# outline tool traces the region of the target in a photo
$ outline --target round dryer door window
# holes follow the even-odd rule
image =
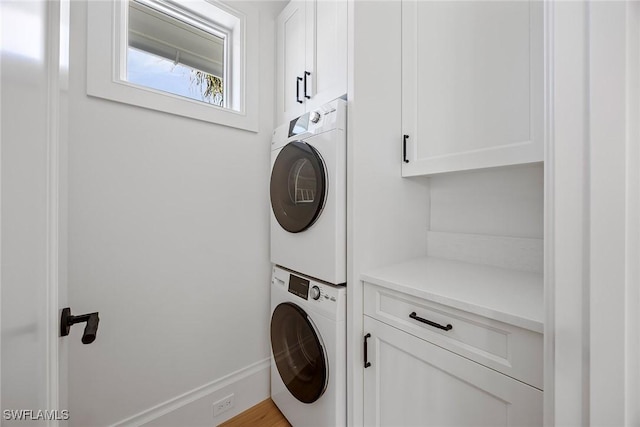
[[[321,397],[326,388],[328,379],[328,368],[325,350],[317,332],[307,315],[300,307],[291,303],[281,303],[274,310],[271,321],[271,342],[274,360],[281,379],[291,394],[300,401],[306,403],[312,403]]]
[[[295,141],[284,146],[276,158],[272,170],[270,186],[270,193],[272,210],[279,224],[286,230],[293,233],[297,233],[307,229],[317,220],[324,206],[326,190],[326,180],[325,167],[322,159],[316,150],[309,144],[299,141]]]

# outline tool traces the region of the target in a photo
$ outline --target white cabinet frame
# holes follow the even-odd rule
[[[596,398],[598,393],[611,393],[606,397],[622,403],[626,426],[640,425],[639,322],[640,301],[638,281],[640,213],[640,157],[638,140],[640,117],[639,60],[640,4],[632,1],[608,2],[572,2],[551,0],[544,2],[544,69],[545,261],[545,333],[544,426],[595,425],[615,408]],[[387,167],[373,171],[354,161],[354,152],[360,159],[376,141],[367,130],[367,124],[381,122],[383,115],[365,107],[373,101],[359,88],[372,86],[364,77],[371,72],[362,53],[374,53],[368,39],[382,45],[388,39],[378,35],[371,17],[381,22],[387,17],[388,30],[394,35],[401,31],[394,2],[361,2],[349,0],[349,101],[354,110],[349,119],[354,125],[349,135],[349,200],[348,270],[350,309],[348,327],[349,425],[363,425],[363,316],[361,275],[375,266],[422,255],[418,242],[427,215],[414,203],[409,210],[368,212],[371,206],[366,190],[375,182],[377,196],[382,195],[399,207],[411,203],[428,190],[417,188],[424,181],[411,179],[399,184],[402,126],[395,113],[400,105],[396,97],[391,97],[391,111],[380,109],[387,117],[392,116],[391,129],[375,127],[381,143],[375,145],[376,153],[391,145],[395,151],[384,151],[385,156],[394,157],[394,166],[375,156],[365,157],[368,162]],[[590,106],[602,100],[589,95],[594,86],[608,89],[611,97],[597,107],[618,106],[614,109],[589,117]],[[385,241],[376,247],[369,236],[372,225],[394,231],[383,235]],[[593,64],[599,66],[599,78],[590,69]],[[373,118],[359,116],[364,108]],[[385,46],[385,54],[394,53],[392,46]],[[591,132],[598,129],[598,135],[610,135],[604,140]],[[600,156],[607,144],[614,148]],[[605,53],[611,54],[609,61],[601,61]],[[620,370],[629,374],[621,381]],[[592,347],[597,357],[589,359]],[[613,366],[616,375],[606,375]],[[401,45],[392,38],[393,47]],[[625,277],[618,276],[623,267]],[[619,322],[612,326],[609,319]],[[616,132],[606,132],[608,126]]]

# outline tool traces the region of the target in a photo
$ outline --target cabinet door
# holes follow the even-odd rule
[[[403,177],[543,161],[543,3],[538,1],[428,1],[402,0],[402,96],[403,134],[407,135],[407,162],[403,162]]]
[[[280,14],[277,21],[277,74],[276,97],[276,124],[280,125],[305,113],[302,77],[304,76],[305,62],[305,53],[306,1],[291,1]]]
[[[541,426],[543,422],[542,391],[534,388],[441,348],[407,333],[365,316],[364,321],[365,333],[372,334],[368,341],[368,360],[371,364],[364,372],[364,421],[366,426],[453,426],[457,427],[470,426]]]
[[[307,3],[307,39],[305,72],[307,72],[307,88],[306,111],[312,110],[347,93],[347,2],[343,0],[314,0]]]

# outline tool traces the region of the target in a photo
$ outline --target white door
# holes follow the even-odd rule
[[[64,410],[68,409],[64,387],[60,388],[60,377],[65,377],[64,344],[58,337],[58,307],[65,303],[64,280],[58,280],[65,273],[59,266],[64,264],[60,251],[60,218],[58,206],[60,183],[58,165],[61,122],[59,87],[59,42],[66,5],[58,2],[23,1],[0,3],[1,53],[1,137],[0,141],[1,163],[1,269],[0,286],[1,294],[0,347],[2,426],[51,425],[67,417]]]
[[[371,334],[367,344],[369,366],[364,369],[364,426],[395,426],[399,427],[420,426],[493,426],[541,426],[543,413],[541,391],[456,354],[383,323],[364,316],[364,331]]]

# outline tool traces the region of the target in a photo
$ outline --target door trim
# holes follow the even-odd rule
[[[68,86],[68,56],[60,53],[68,52],[70,0],[50,0],[47,7],[47,76],[47,133],[45,142],[47,147],[47,215],[46,230],[47,238],[46,261],[47,329],[47,400],[48,409],[69,409],[59,407],[63,396],[60,389],[61,363],[66,363],[60,356],[60,347],[59,328],[61,291],[66,290],[66,283],[61,283],[61,266],[66,266],[66,256],[60,252],[61,236],[66,236],[66,222],[61,221],[62,200],[61,195],[66,185],[66,170],[61,169],[61,144],[66,141],[68,119],[66,115],[67,107],[63,105],[62,90]],[[55,427],[59,424],[57,420],[50,420],[47,425]],[[65,395],[64,404],[68,406]]]
[[[637,265],[640,223],[637,218],[640,195],[637,116],[640,94],[638,74],[640,63],[637,36],[640,32],[639,9],[635,2],[562,2],[554,0],[545,4],[545,106],[546,110],[545,196],[545,425],[599,425],[605,422],[635,426],[640,416],[636,403],[640,387],[638,376],[640,370],[637,320],[640,314],[640,294],[637,289],[639,270]]]
[[[45,308],[46,347],[45,352],[46,379],[45,396],[46,408],[30,408],[34,410],[56,410],[69,409],[59,407],[62,399],[67,406],[66,390],[60,390],[61,366],[66,367],[66,359],[61,358],[59,352],[59,310],[60,294],[66,299],[66,282],[60,283],[61,266],[66,266],[66,254],[60,252],[61,236],[66,236],[66,222],[61,221],[61,213],[64,202],[61,197],[62,193],[66,194],[66,170],[61,168],[62,163],[61,144],[66,142],[67,110],[63,100],[62,91],[68,88],[68,63],[70,0],[50,0],[46,5],[45,17],[39,23],[45,30],[47,43],[44,57],[46,93],[46,132],[43,142],[46,148],[45,179],[46,211],[45,216],[46,250],[45,257],[46,273],[44,286],[46,295]],[[44,425],[59,426],[58,420],[48,420]],[[0,153],[2,153],[3,142],[0,137]],[[3,287],[2,278],[0,274],[0,291]],[[0,188],[0,208],[3,199]],[[4,345],[0,334],[0,348]],[[2,361],[0,352],[0,367]],[[2,237],[0,228],[0,242]]]
[[[555,18],[553,1],[543,3],[543,17],[544,87],[543,114],[544,128],[543,132],[544,150],[544,187],[543,192],[544,196],[543,229],[543,278],[545,315],[543,341],[543,420],[545,425],[554,426],[555,411],[554,406],[554,384],[555,380],[554,369],[555,359],[553,349],[555,318],[554,259],[554,251],[555,247],[552,243],[555,236],[554,227],[555,222],[554,211],[554,186],[555,178],[553,170],[554,122],[554,111],[553,107],[554,83],[553,73],[554,67],[554,49],[555,35],[554,30]]]

